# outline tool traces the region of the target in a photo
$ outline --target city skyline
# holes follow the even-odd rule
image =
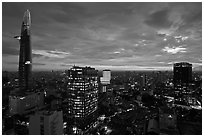
[[[3,29],[3,40],[2,103],[2,135],[9,135],[202,135],[202,71],[194,71],[202,68],[201,52],[202,47],[201,30],[201,11],[196,3],[167,3],[62,3],[24,3],[20,5],[16,3],[4,4],[3,14],[8,13],[4,16]],[[8,33],[16,30],[12,23],[19,18],[17,14],[9,11],[9,9],[25,9],[23,18],[20,35]],[[13,39],[17,39],[18,49],[13,48]],[[9,72],[9,68],[13,70],[18,72]],[[161,71],[170,69],[174,71]],[[32,63],[35,68],[32,70]]]
[[[173,63],[183,61],[192,63],[194,68],[201,70],[202,64],[202,3],[124,3],[83,3],[2,3],[2,66],[3,70],[8,70],[17,71],[18,63],[19,43],[13,37],[20,32],[19,25],[22,19],[21,15],[27,9],[31,10],[31,15],[33,19],[32,23],[31,40],[33,60],[33,70],[64,70],[69,68],[74,65],[83,66],[91,66],[100,70],[106,69],[117,70],[172,70]]]

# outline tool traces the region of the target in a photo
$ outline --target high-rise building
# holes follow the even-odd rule
[[[17,38],[19,40],[20,44],[19,62],[19,86],[21,91],[28,90],[30,86],[31,80],[32,62],[32,58],[31,41],[31,31],[30,33],[31,25],[31,18],[29,10],[28,10],[24,13],[23,20],[21,30],[21,36],[17,36],[14,38]]]
[[[93,68],[89,67],[83,67],[73,66],[68,72],[68,83],[67,87],[68,91],[68,98],[67,113],[74,121],[74,125],[78,128],[84,131],[91,127],[96,121],[97,117],[98,94],[98,71]]]
[[[62,111],[42,111],[35,113],[36,114],[30,116],[29,121],[29,134],[32,135],[63,135],[63,118]]]
[[[35,109],[43,106],[44,104],[44,93],[39,93],[31,92],[31,83],[32,63],[32,54],[30,37],[31,33],[30,31],[31,27],[31,18],[29,10],[28,10],[24,13],[23,20],[21,30],[21,34],[22,35],[13,37],[19,39],[20,44],[19,63],[19,89],[16,89],[11,92],[9,98],[9,109],[10,115],[19,114],[25,114],[35,110]]]
[[[192,79],[192,64],[185,62],[181,62],[179,63],[175,63],[174,66],[174,84],[175,88],[177,86],[185,85],[187,86]]]

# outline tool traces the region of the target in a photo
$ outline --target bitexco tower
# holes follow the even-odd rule
[[[29,10],[25,10],[27,11],[24,13],[22,25],[21,30],[21,34],[22,35],[14,37],[17,38],[19,40],[20,44],[19,64],[19,86],[21,91],[24,91],[29,89],[30,87],[31,80],[32,62],[32,58],[31,41],[31,18]]]

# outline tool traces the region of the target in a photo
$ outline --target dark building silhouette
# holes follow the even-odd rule
[[[192,64],[185,62],[181,62],[179,63],[175,63],[174,66],[174,71],[173,69],[174,73],[174,85],[175,87],[179,85],[186,85],[186,86],[191,82],[192,78]]]
[[[78,128],[84,131],[86,130],[93,125],[96,121],[98,102],[98,71],[93,68],[89,67],[83,67],[73,66],[68,72],[68,86],[67,84],[68,90],[68,99],[67,112],[69,116],[73,119],[74,119],[74,125]]]
[[[30,31],[31,27],[31,18],[29,10],[28,10],[24,13],[23,20],[21,30],[21,35],[14,38],[17,38],[19,40],[20,44],[19,62],[19,86],[21,91],[24,90],[28,90],[30,86],[31,80],[32,62],[32,58],[31,41]]]

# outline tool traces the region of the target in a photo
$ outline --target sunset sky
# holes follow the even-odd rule
[[[20,34],[22,20],[24,12],[29,9],[31,13],[32,26],[31,27],[33,66],[33,70],[63,70],[68,69],[75,64],[79,66],[90,66],[100,70],[104,69],[119,70],[171,70],[174,62],[186,61],[193,64],[193,68],[200,69],[202,65],[202,3],[152,3],[148,2],[144,3],[123,3],[119,2],[113,3],[81,3],[83,2],[75,3],[18,3],[2,3],[2,70],[18,71],[19,42],[12,37]]]

